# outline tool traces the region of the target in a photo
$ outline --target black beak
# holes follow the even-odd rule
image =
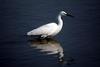
[[[75,17],[73,15],[69,14],[67,14],[67,16],[71,17]]]

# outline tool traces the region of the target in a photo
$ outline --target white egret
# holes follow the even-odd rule
[[[58,15],[57,20],[58,18],[58,24],[54,23],[49,23],[39,27],[35,29],[33,29],[33,30],[28,32],[27,35],[41,35],[42,38],[44,38],[48,36],[54,36],[58,34],[61,30],[63,26],[63,21],[61,17],[66,15],[70,16],[72,15],[70,15],[64,11],[61,11]]]

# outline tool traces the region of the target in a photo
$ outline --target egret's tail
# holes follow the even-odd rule
[[[28,37],[29,36],[32,35],[32,32],[27,32]]]
[[[43,31],[39,29],[38,31],[38,29],[34,29],[34,30],[27,32],[27,35],[40,35],[42,32]]]
[[[34,31],[31,31],[27,32],[28,37],[29,36],[34,35],[38,35],[38,33],[37,32],[33,30]]]

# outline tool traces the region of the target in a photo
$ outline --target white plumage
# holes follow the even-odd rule
[[[49,23],[39,27],[35,29],[33,29],[33,30],[28,32],[27,35],[41,35],[41,37],[46,38],[44,37],[50,36],[54,36],[60,32],[62,28],[63,24],[63,22],[61,18],[63,16],[67,14],[66,12],[62,11],[58,14],[57,20],[58,18],[58,24],[54,23]]]
[[[50,23],[45,25],[38,27],[40,28],[37,28],[27,33],[27,35],[50,35],[54,33],[57,29],[57,24],[55,23]]]

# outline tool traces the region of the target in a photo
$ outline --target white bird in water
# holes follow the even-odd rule
[[[33,29],[33,30],[28,32],[27,35],[31,36],[32,35],[41,35],[42,38],[45,38],[49,36],[54,36],[58,34],[61,30],[63,26],[63,21],[61,17],[66,15],[69,16],[73,17],[73,16],[69,14],[64,11],[61,11],[58,15],[57,20],[58,18],[58,24],[56,23],[49,23],[41,26],[35,29]]]

